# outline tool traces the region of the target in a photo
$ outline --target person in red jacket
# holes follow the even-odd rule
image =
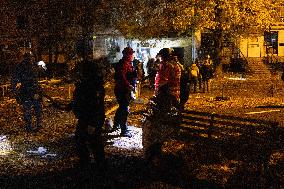
[[[155,95],[157,95],[160,93],[164,92],[168,92],[169,88],[169,85],[168,85],[170,74],[172,70],[172,67],[169,61],[170,59],[171,58],[169,49],[165,48],[161,50],[160,50],[158,54],[156,55],[159,57],[161,57],[162,61],[161,60],[160,66],[155,78]]]
[[[165,102],[168,102],[169,107],[172,105],[179,109],[180,107],[179,100],[180,102],[180,86],[181,68],[178,61],[177,60],[173,55],[172,57],[172,49],[168,48],[164,48],[160,50],[160,51],[157,55],[161,57],[161,64],[155,79],[155,96]]]
[[[114,121],[114,126],[113,130],[117,130],[120,126],[121,130],[121,134],[122,136],[131,137],[131,133],[130,135],[128,128],[127,130],[127,120],[129,112],[129,105],[132,98],[131,99],[131,95],[135,90],[135,82],[137,79],[137,74],[132,64],[133,58],[134,60],[134,56],[135,50],[134,52],[132,48],[128,47],[127,47],[122,51],[123,55],[122,59],[118,62],[115,68],[115,83],[114,92],[119,106],[115,114]]]

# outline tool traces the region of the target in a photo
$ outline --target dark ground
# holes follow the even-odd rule
[[[191,135],[187,133],[180,133],[174,137],[170,137],[168,141],[162,146],[162,153],[150,162],[146,162],[141,153],[141,148],[127,151],[117,148],[110,148],[106,149],[107,167],[93,164],[86,169],[80,169],[77,165],[78,160],[74,152],[74,146],[73,135],[76,122],[72,113],[59,111],[47,105],[44,110],[45,128],[36,134],[30,135],[26,134],[22,126],[20,109],[13,100],[1,101],[1,111],[0,130],[2,135],[7,135],[13,146],[13,153],[6,155],[1,154],[0,159],[1,168],[0,188],[104,188],[135,188],[139,189],[154,188],[179,188],[202,189],[227,188],[238,189],[246,188],[251,189],[259,188],[264,189],[279,189],[284,188],[284,159],[283,138],[268,138],[266,134],[259,136],[247,134],[236,140],[229,138],[217,138],[209,139],[205,137]],[[278,91],[274,92],[274,96],[266,89],[269,85],[263,84],[257,87],[253,84],[236,82],[226,83],[225,95],[231,98],[226,101],[217,101],[213,98],[221,95],[222,81],[213,81],[212,86],[213,90],[209,93],[197,93],[191,95],[186,107],[187,110],[197,110],[205,112],[213,112],[241,117],[252,117],[260,119],[283,122],[281,105],[284,101],[279,83]],[[146,87],[142,91],[141,99],[145,102],[133,103],[131,107],[132,113],[129,117],[129,124],[138,128],[142,128],[142,113],[146,108],[147,101],[153,92]],[[27,154],[25,150],[38,147],[45,146],[52,152],[58,154],[56,158],[44,158]],[[65,86],[57,85],[49,88],[51,96],[57,96],[67,99],[59,93],[67,94]],[[257,114],[246,115],[247,112],[276,109],[272,106],[277,107],[280,111]],[[110,109],[115,105],[111,88],[106,98]],[[264,155],[269,144],[274,147],[268,158]],[[260,109],[255,107],[263,105],[270,106],[270,108]],[[113,111],[109,111],[107,117],[113,118]],[[269,170],[264,169],[263,162],[268,164]],[[250,92],[252,86],[260,92]]]

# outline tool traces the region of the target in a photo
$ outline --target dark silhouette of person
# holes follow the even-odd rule
[[[135,89],[134,83],[137,78],[137,74],[132,64],[132,63],[134,56],[135,51],[131,48],[127,47],[122,51],[123,55],[123,56],[117,64],[115,68],[115,83],[114,92],[119,106],[115,114],[114,121],[114,125],[113,130],[117,130],[120,126],[121,130],[121,134],[122,136],[131,137],[131,135],[127,127],[127,120],[129,113],[129,106],[131,99],[131,93],[136,90]]]
[[[188,101],[189,97],[190,90],[189,83],[189,79],[187,69],[183,68],[181,71],[180,84],[180,106],[181,110],[184,110],[186,102]]]
[[[135,79],[133,79],[133,83],[132,85],[134,86],[135,90],[135,96],[136,94],[135,98],[138,97],[139,97],[141,89],[141,83],[143,80],[143,67],[142,62],[141,62],[137,59],[134,58],[133,62],[132,60],[132,64],[134,69],[134,73],[133,75]]]
[[[157,71],[157,66],[155,65],[156,61],[154,58],[153,58],[149,59],[149,60],[147,64],[148,76],[149,80],[150,88],[154,88],[155,81],[155,77],[157,73],[158,69]]]
[[[12,74],[11,81],[12,87],[12,91],[14,94],[18,103],[23,106],[23,110],[25,125],[25,127],[28,132],[34,132],[39,130],[42,126],[42,112],[41,108],[42,96],[42,90],[38,81],[38,70],[31,53],[29,51],[23,55],[23,60],[15,68]],[[34,109],[36,120],[36,124],[34,127],[32,124],[32,109]],[[19,89],[16,85],[20,84]]]
[[[213,74],[212,61],[210,58],[209,54],[204,61],[204,62],[200,69],[200,72],[202,76],[203,88],[203,92],[209,92],[210,90],[210,82],[212,81],[209,81],[213,78]]]
[[[95,161],[100,165],[104,164],[105,162],[104,146],[101,134],[103,125],[105,121],[105,106],[104,102],[105,94],[104,83],[105,71],[104,66],[108,63],[106,58],[99,58],[95,60],[88,58],[77,65],[75,69],[77,74],[80,75],[75,79],[77,79],[73,96],[72,109],[75,115],[78,120],[76,129],[75,134],[75,139],[77,151],[78,155],[80,159],[80,165],[83,167],[88,166],[91,160],[90,158],[90,154],[93,153]]]

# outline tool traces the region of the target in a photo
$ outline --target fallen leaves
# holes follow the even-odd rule
[[[77,121],[72,112],[67,112],[55,109],[47,104],[43,109],[43,127],[38,133],[28,134],[23,127],[22,112],[21,108],[14,99],[1,101],[0,106],[1,117],[0,118],[0,134],[6,134],[11,146],[10,153],[0,156],[0,170],[0,175],[17,175],[30,174],[35,175],[49,172],[65,170],[74,167],[78,159],[75,153],[74,137],[74,133]],[[193,140],[192,138],[182,141],[186,135],[181,135],[174,139],[171,139],[171,132],[167,133],[162,131],[150,136],[153,140],[163,134],[167,134],[168,138],[162,146],[162,150],[165,155],[174,154],[176,157],[182,155],[190,175],[194,177],[223,185],[237,181],[239,176],[243,176],[246,171],[251,171],[249,176],[253,178],[255,164],[246,164],[245,160],[249,162],[249,158],[243,157],[245,153],[255,153],[265,145],[258,144],[260,148],[251,152],[245,152],[246,148],[242,149],[244,152],[240,152],[238,144],[241,141],[224,141],[221,137],[213,139],[218,143],[209,143],[205,137],[201,140]],[[216,93],[204,94],[191,94],[190,98],[186,105],[186,109],[192,109],[197,111],[212,112],[237,116],[242,117],[252,116],[254,118],[277,121],[282,121],[282,111],[270,113],[248,115],[244,114],[251,111],[261,111],[266,109],[260,108],[256,109],[255,106],[266,105],[283,105],[283,99],[274,97],[264,97],[253,98],[235,97],[225,101],[215,101]],[[148,99],[152,96],[152,91],[144,89],[141,98],[144,103],[132,103],[128,120],[129,125],[144,131],[145,127],[142,126],[144,119],[143,113],[146,111]],[[283,163],[284,158],[283,151],[274,151],[270,158],[269,165],[274,175],[279,175],[279,180],[283,175]],[[107,144],[106,151],[107,155],[112,154],[118,154],[127,157],[141,157],[141,149],[124,149]],[[51,86],[46,90],[51,90],[50,94],[59,101],[68,102],[68,89],[56,90],[58,86]],[[44,156],[27,154],[27,150],[35,150],[42,146],[52,153],[58,156]],[[106,104],[107,109],[117,105],[116,101],[111,89],[107,89]],[[125,139],[119,145],[131,144],[132,141]],[[107,118],[113,119],[115,110],[108,113]],[[122,163],[111,159],[112,166]],[[243,182],[241,186],[245,186],[246,179],[242,178],[241,182]],[[232,157],[239,153],[239,159],[233,159]],[[249,138],[245,141],[253,143],[253,139]],[[113,140],[109,143],[119,142],[119,140]],[[221,147],[217,145],[222,140]],[[265,142],[266,138],[259,142]],[[128,168],[122,171],[128,172]],[[143,146],[148,144],[144,141]],[[145,132],[143,134],[154,134]],[[138,142],[133,145],[137,144],[142,145]]]

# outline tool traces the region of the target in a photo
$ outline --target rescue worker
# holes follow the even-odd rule
[[[168,48],[164,48],[159,51],[158,56],[162,57],[161,58],[160,68],[159,69],[155,79],[155,96],[158,98],[164,98],[168,99],[169,104],[167,105],[172,105],[179,109],[180,109],[180,103],[179,105],[180,97],[180,87],[181,69],[180,65],[177,59],[172,56],[172,50]]]
[[[42,97],[42,90],[38,81],[38,70],[33,58],[31,52],[26,52],[23,56],[23,60],[16,67],[12,74],[11,83],[12,87],[12,91],[15,96],[18,103],[22,105],[25,124],[25,127],[28,132],[35,132],[39,130],[42,126],[42,111],[41,107]],[[36,119],[36,123],[33,127],[32,122],[32,109],[34,109]],[[21,87],[17,88],[17,86],[19,83]]]
[[[80,75],[75,79],[77,79],[73,96],[73,101],[71,107],[75,115],[78,120],[76,129],[75,134],[75,139],[77,151],[78,155],[80,159],[80,165],[84,167],[90,163],[90,154],[93,153],[95,161],[101,166],[105,162],[104,147],[101,134],[102,134],[102,128],[104,124],[105,120],[105,109],[104,100],[105,96],[104,81],[105,72],[102,66],[103,64],[107,64],[106,59],[102,58],[92,60],[90,56],[87,59],[79,63],[76,68],[76,72]],[[91,151],[88,151],[90,147]]]
[[[212,61],[210,57],[210,55],[208,55],[204,61],[204,63],[200,69],[200,72],[202,76],[203,86],[203,92],[208,92],[210,91],[210,87],[211,79],[213,78],[213,74]]]
[[[135,51],[131,48],[130,47],[126,47],[122,52],[123,55],[122,59],[120,59],[115,68],[115,83],[114,92],[119,106],[115,114],[114,121],[114,125],[113,130],[121,129],[121,136],[130,137],[131,137],[131,135],[127,127],[127,120],[129,113],[129,105],[132,98],[131,96],[135,91],[135,82],[137,79],[137,73],[134,68],[132,64],[133,58],[134,60],[134,55]]]

